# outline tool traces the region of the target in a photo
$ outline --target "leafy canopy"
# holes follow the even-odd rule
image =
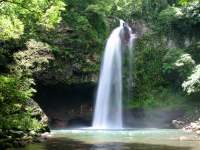
[[[0,35],[0,39],[2,40],[15,39],[19,39],[22,34],[30,34],[32,33],[39,28],[44,28],[45,30],[49,30],[55,28],[55,27],[61,20],[61,13],[64,9],[65,11],[65,6],[66,6],[63,0],[34,0],[30,1],[24,0],[2,0],[4,1],[0,1],[0,31],[1,29]]]

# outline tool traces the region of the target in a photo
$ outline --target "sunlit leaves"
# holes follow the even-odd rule
[[[37,72],[42,70],[44,65],[47,64],[48,64],[50,59],[53,59],[53,56],[50,51],[51,49],[49,45],[45,43],[34,41],[36,40],[31,40],[26,43],[27,47],[27,50],[14,53],[14,56],[13,56],[16,63],[16,64],[10,67],[10,68],[17,76],[22,77],[22,76],[27,75],[31,76],[34,73],[32,72]]]
[[[50,0],[52,1],[44,0],[34,0],[30,1],[24,0],[11,0],[7,1],[1,2],[0,9],[0,39],[7,40],[20,38],[20,37],[24,32],[24,30],[29,31],[24,33],[27,34],[31,34],[31,32],[36,30],[42,26],[44,28],[43,29],[47,30],[55,28],[57,24],[59,24],[62,18],[61,19],[61,14],[65,9],[66,4],[62,1],[64,0]]]
[[[185,80],[192,71],[195,66],[195,61],[193,60],[191,55],[186,53],[184,54],[182,54],[174,64],[175,68],[176,71],[177,69],[177,72],[180,78],[182,78],[182,80]]]
[[[16,129],[24,131],[30,130],[34,130],[41,129],[42,127],[41,121],[40,123],[36,118],[34,118],[29,114],[25,112],[21,112],[19,111],[18,113],[5,116],[0,115],[0,128],[9,129]]]
[[[189,94],[195,93],[196,92],[200,92],[200,65],[197,65],[193,71],[192,75],[190,76],[189,76],[187,80],[183,82],[182,86],[184,90],[185,91]]]
[[[185,30],[192,28],[192,25],[196,25],[196,24],[200,23],[200,2],[196,0],[190,1],[186,0],[182,0],[181,2],[180,0],[181,6],[179,5],[168,6],[168,7],[160,12],[159,17],[159,21],[164,24],[167,25],[174,25],[173,28],[179,28],[185,32],[184,29],[185,28],[186,28]]]
[[[24,30],[24,26],[22,22],[18,18],[14,16],[10,16],[0,15],[0,39],[5,40],[7,40],[11,38],[16,39],[21,38],[19,37],[23,34]]]
[[[32,79],[19,79],[14,77],[6,76],[2,76],[1,74],[0,79],[0,93],[2,101],[3,102],[7,104],[11,103],[15,104],[21,101],[27,100],[31,98],[31,97],[35,91],[34,89],[30,88],[30,86],[34,84]]]
[[[164,23],[170,23],[178,18],[179,18],[184,14],[182,13],[180,8],[176,7],[173,6],[172,8],[171,6],[166,9],[162,11],[161,12],[159,15],[160,22],[161,21]]]
[[[111,0],[109,1],[105,0],[103,1],[99,1],[94,4],[88,5],[88,8],[87,6],[86,11],[93,12],[94,12],[105,15],[106,13],[108,15],[110,12],[113,6],[113,1]]]
[[[64,3],[61,1],[56,1],[54,5],[53,5],[48,9],[46,11],[41,17],[39,20],[40,20],[39,23],[40,24],[47,28],[48,29],[52,29],[62,20],[61,15],[61,13],[64,9],[65,11],[65,3]]]
[[[175,63],[176,68],[177,67],[181,67],[187,64],[189,64],[194,65],[195,63],[195,62],[192,58],[190,54],[185,54],[181,55],[181,56]]]
[[[179,4],[186,6],[188,3],[194,1],[198,1],[196,0],[179,0]]]
[[[142,11],[142,0],[115,0],[113,8],[113,15],[115,15],[123,19],[127,20],[131,20],[134,18],[130,18],[134,15],[135,16],[141,15]]]
[[[167,74],[172,72],[176,67],[175,65],[176,61],[180,58],[183,53],[183,50],[181,49],[169,49],[163,58],[163,68],[162,66],[163,73]]]

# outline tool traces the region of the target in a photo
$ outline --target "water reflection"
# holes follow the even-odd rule
[[[120,143],[111,143],[109,144],[100,144],[92,145],[90,149],[88,150],[124,150],[125,148],[124,144]]]
[[[18,149],[21,150],[193,150],[193,148],[189,147],[177,146],[157,145],[149,144],[131,143],[118,143],[120,142],[115,143],[111,143],[93,144],[86,144],[78,141],[62,139],[58,139],[56,140],[51,140],[45,143],[33,145],[30,145],[22,149]],[[198,150],[199,149],[194,149],[196,150]]]
[[[200,142],[191,140],[192,141],[181,141],[176,137],[185,136],[189,136],[177,130],[159,130],[135,130],[113,131],[94,131],[74,130],[58,132],[54,132],[53,137],[49,139],[44,143],[36,144],[29,145],[24,148],[18,149],[16,150],[200,150]]]

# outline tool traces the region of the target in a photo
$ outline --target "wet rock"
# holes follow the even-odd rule
[[[185,122],[177,120],[172,120],[172,124],[174,128],[179,129],[183,128],[185,124]]]
[[[23,131],[18,131],[12,130],[8,130],[8,135],[12,136],[14,138],[23,137],[25,135]]]
[[[41,143],[45,141],[45,139],[41,137],[35,137],[33,140],[33,142],[37,143]]]
[[[198,119],[198,121],[191,122],[189,125],[184,126],[183,130],[196,133],[199,137],[200,135],[200,119]]]
[[[19,141],[18,143],[20,147],[23,147],[29,142],[25,141],[21,140],[23,141]]]
[[[197,133],[196,134],[200,136],[200,130],[199,130],[195,132]]]
[[[180,141],[185,141],[189,140],[188,137],[184,136],[182,136],[180,137],[179,138]]]
[[[48,132],[44,132],[46,133],[41,134],[41,137],[45,139],[53,137],[52,136],[52,134]]]
[[[35,143],[42,142],[45,140],[41,138],[40,139],[36,139],[41,136],[40,135],[38,131],[30,130],[32,131],[26,132],[26,133],[22,131],[10,130],[4,130],[6,131],[0,130],[0,134],[2,134],[2,136],[0,136],[0,150],[13,147],[22,147],[29,143],[31,143],[35,142]]]
[[[196,121],[197,122],[192,122],[190,125],[192,129],[196,130],[200,130],[200,122]]]
[[[179,137],[179,140],[182,141],[199,141],[199,139],[195,137],[186,136],[183,136]]]
[[[7,136],[7,139],[12,139],[12,136]]]
[[[23,138],[20,138],[24,141],[28,141],[31,142],[33,138],[33,137],[29,135],[24,136]]]
[[[33,130],[32,129],[29,133],[30,136],[36,136],[38,134]]]

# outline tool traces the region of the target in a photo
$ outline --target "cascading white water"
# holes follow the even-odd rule
[[[98,129],[120,129],[123,127],[122,122],[122,51],[124,48],[126,44],[123,42],[127,39],[125,39],[125,33],[124,23],[121,19],[120,22],[120,26],[114,29],[107,41],[107,43],[105,49],[103,61],[101,66],[101,70],[98,87],[95,107],[95,111],[93,121],[93,127],[91,128]],[[129,36],[127,44],[130,46],[127,46],[131,49],[132,42],[128,41],[132,39],[130,35],[131,35],[131,30],[129,26],[128,29],[128,33],[126,33]]]
[[[135,42],[136,36],[135,34],[131,34],[130,41],[129,39],[128,52],[128,77],[127,81],[128,91],[128,100],[131,100],[133,95],[133,88],[134,84],[133,77],[133,58],[134,58],[133,54],[135,53],[133,53],[134,47],[133,49]]]

